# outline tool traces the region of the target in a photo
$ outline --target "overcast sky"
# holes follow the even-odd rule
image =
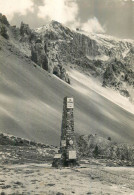
[[[117,37],[134,39],[134,0],[0,0],[0,7],[1,13],[5,14],[12,25],[20,26],[21,20],[29,24],[31,28],[39,27],[45,24],[51,20],[56,20],[72,28],[79,27],[84,30],[95,33],[106,33]]]

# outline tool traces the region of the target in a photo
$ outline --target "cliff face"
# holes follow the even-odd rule
[[[0,35],[2,35],[5,39],[9,39],[9,34],[8,36],[7,28],[9,25],[9,24],[5,15],[2,15],[0,12]]]
[[[122,95],[127,97],[131,96],[129,89],[128,91],[129,87],[130,87],[134,88],[134,73],[133,62],[132,64],[126,61],[127,60],[113,59],[108,64],[105,73],[103,75],[103,86],[108,86],[115,89],[119,90]]]
[[[53,21],[47,25],[37,29],[35,31],[42,41],[42,51],[45,52],[44,57],[46,54],[47,60],[47,71],[54,73],[56,69],[56,75],[61,78],[60,73],[59,67],[64,67],[64,71],[67,64],[73,64],[75,67],[96,77],[97,76],[102,78],[102,85],[106,87],[108,86],[120,91],[121,94],[128,97],[131,96],[129,89],[128,91],[128,86],[134,87],[133,79],[134,77],[134,65],[133,67],[134,59],[134,54],[133,49],[134,45],[134,41],[130,40],[122,40],[114,38],[110,36],[102,35],[88,34],[82,31],[72,31],[68,28],[55,21]],[[67,79],[62,80],[68,81],[68,76]],[[34,56],[33,51],[31,56]],[[66,70],[64,74],[66,75]],[[62,76],[64,78],[67,76]]]

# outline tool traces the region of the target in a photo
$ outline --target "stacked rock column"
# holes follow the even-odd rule
[[[61,141],[60,146],[61,158],[63,166],[69,166],[78,164],[77,161],[76,145],[76,141],[74,131],[74,117],[73,112],[74,106],[74,102],[73,98],[64,97],[63,108],[62,124],[61,133]]]

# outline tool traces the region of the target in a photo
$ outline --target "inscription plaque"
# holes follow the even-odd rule
[[[67,98],[67,108],[74,108],[74,103],[73,98]]]
[[[76,159],[76,151],[69,151],[69,158],[70,160],[73,159],[71,160]]]
[[[64,147],[66,146],[66,140],[61,140],[61,146]]]
[[[55,154],[54,159],[61,159],[61,154]]]

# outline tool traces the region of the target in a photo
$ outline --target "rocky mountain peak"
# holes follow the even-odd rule
[[[53,20],[48,24],[51,25],[55,28],[58,27],[63,27],[63,26],[60,22]]]
[[[31,59],[40,66],[47,71],[57,76],[68,83],[70,83],[70,79],[68,73],[67,75],[68,64],[73,67],[91,75],[95,77],[101,78],[102,86],[111,87],[119,92],[123,95],[130,97],[129,86],[134,88],[134,84],[133,80],[134,76],[134,40],[121,40],[105,34],[89,34],[81,30],[72,30],[58,22],[53,20],[49,23],[41,27],[34,30],[30,29],[29,25],[22,22],[19,31],[15,28],[10,28],[5,24],[1,23],[4,20],[7,24],[5,17],[0,15],[1,35],[8,38],[8,29],[11,29],[13,34],[16,33],[13,37],[18,37],[19,44],[24,48],[22,49],[28,51],[29,55],[31,52]]]
[[[64,41],[65,40],[69,40],[73,37],[73,33],[72,32],[69,28],[64,26],[60,23],[56,21],[52,20],[51,22],[41,27],[36,29],[35,32],[39,35],[46,39],[48,39],[53,41],[60,40]]]
[[[127,90],[127,86],[130,85],[134,87],[132,80],[133,74],[133,70],[134,54],[133,56],[134,40],[123,40],[104,34],[89,34],[86,32],[79,30],[74,31],[56,21],[52,21],[44,26],[35,30],[35,33],[40,37],[43,50],[42,51],[44,52],[48,62],[47,69],[61,78],[60,73],[60,67],[63,67],[66,71],[66,64],[72,64],[77,68],[94,76],[103,78],[102,85],[106,87],[108,86],[120,91],[121,94],[129,97],[130,95],[129,91]],[[132,71],[129,75],[130,69]],[[126,81],[126,77],[129,78]]]
[[[29,25],[22,22],[21,21],[20,31],[21,35],[25,35],[25,34],[29,35],[31,33],[31,29],[30,29]]]

